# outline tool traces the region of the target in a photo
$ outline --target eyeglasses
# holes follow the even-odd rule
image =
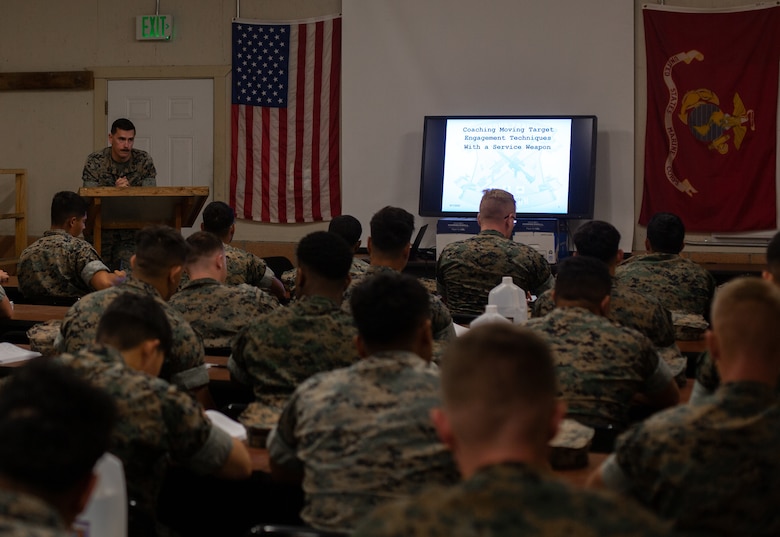
[[[512,218],[513,225],[514,224],[518,223],[517,222],[515,213],[510,213],[504,217],[504,220],[506,220],[510,218]]]

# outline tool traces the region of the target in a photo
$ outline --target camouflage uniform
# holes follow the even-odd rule
[[[236,285],[244,283],[265,289],[269,289],[275,277],[274,272],[268,267],[263,259],[247,251],[234,247],[229,244],[224,244],[228,273],[226,283],[230,285]]]
[[[350,365],[359,359],[353,340],[356,333],[351,316],[340,310],[337,304],[322,296],[307,296],[286,307],[258,317],[234,339],[231,356],[228,361],[228,369],[237,380],[254,388],[256,400],[262,404],[280,410],[298,385],[313,374]]]
[[[121,285],[92,293],[84,297],[73,305],[65,315],[61,328],[62,341],[59,346],[61,352],[74,353],[94,343],[100,317],[111,302],[123,293],[133,293],[151,296],[159,303],[165,312],[173,333],[173,343],[171,356],[167,356],[160,376],[183,389],[188,390],[209,384],[209,378],[204,362],[204,350],[200,339],[179,312],[166,303],[152,285],[131,277]]]
[[[438,440],[430,421],[429,411],[440,404],[438,369],[411,353],[399,350],[372,355],[349,367],[316,375],[302,384],[291,397],[268,441],[269,456],[273,463],[285,469],[304,472],[303,488],[307,499],[301,517],[311,527],[348,532],[374,507],[386,501],[414,494],[427,484],[450,484],[457,481],[457,471],[449,452]]]
[[[200,405],[188,394],[162,380],[134,370],[128,367],[119,353],[112,349],[96,345],[74,354],[61,355],[61,361],[78,372],[93,385],[105,389],[116,401],[119,413],[118,422],[112,434],[111,452],[122,460],[127,484],[128,498],[137,502],[138,509],[153,520],[159,493],[168,465],[173,461],[200,473],[211,473],[219,469],[227,459],[232,448],[232,441],[229,435],[211,424]]]
[[[431,319],[431,324],[434,340],[438,342],[446,342],[451,340],[455,337],[455,333],[452,318],[449,310],[439,297],[433,294],[429,294],[430,299]],[[347,312],[351,313],[349,302],[350,298],[355,287],[367,278],[374,275],[386,273],[394,273],[398,272],[389,267],[376,265],[370,265],[367,271],[360,277],[354,278],[344,294],[344,300],[342,304],[342,309]]]
[[[229,286],[209,277],[190,281],[170,298],[169,305],[179,311],[195,332],[199,335],[206,349],[229,348],[235,335],[259,316],[272,310],[279,306],[278,299],[255,287],[245,284]]]
[[[777,404],[777,392],[769,386],[751,382],[736,382],[724,385],[714,395],[696,403],[678,406],[655,415],[635,426],[618,439],[615,453],[604,462],[601,472],[606,486],[629,494],[663,518],[672,520],[678,530],[711,536],[726,535],[780,536],[780,466],[776,449],[780,442],[780,408]]]
[[[499,231],[486,230],[473,237],[447,245],[440,254],[436,270],[439,292],[446,302],[452,312],[456,314],[479,315],[484,312],[490,290],[500,284],[503,276],[513,276],[513,282],[524,290],[539,295],[553,283],[549,265],[544,257],[531,247],[505,238]]]
[[[705,269],[696,263],[677,254],[652,253],[630,257],[616,268],[616,278],[622,283],[641,294],[655,297],[666,308],[672,312],[678,311],[707,317],[716,285],[714,277]]]
[[[686,360],[675,344],[675,333],[670,312],[663,307],[652,296],[640,294],[630,289],[624,284],[613,278],[610,299],[609,309],[607,315],[608,319],[621,325],[637,330],[649,338],[669,366],[673,375],[685,374]],[[555,305],[552,299],[552,290],[548,290],[538,297],[533,306],[533,317],[542,317],[554,309]]]
[[[670,535],[667,528],[650,514],[622,499],[603,492],[595,492],[576,489],[543,471],[521,462],[506,462],[482,467],[467,480],[449,489],[432,487],[412,498],[387,504],[379,508],[360,524],[352,537],[448,537],[452,536],[529,537],[592,536],[611,537],[658,537]]]
[[[51,296],[56,297],[80,297],[94,290],[89,283],[95,274],[100,271],[109,271],[93,247],[85,240],[73,237],[66,230],[51,230],[45,232],[42,238],[36,241],[22,252],[18,266],[19,286],[20,292],[27,297]]]
[[[359,258],[353,257],[352,265],[351,265],[349,273],[350,277],[354,280],[362,277],[368,269],[370,265],[365,261]],[[284,286],[290,294],[292,299],[295,295],[295,285],[297,274],[297,268],[292,269],[284,272],[280,278]]]
[[[140,186],[156,186],[156,171],[151,156],[142,150],[132,149],[130,159],[123,163],[114,161],[111,155],[112,148],[109,146],[88,156],[82,172],[83,187],[113,187],[119,177],[126,176],[131,187]],[[134,236],[136,231],[128,230],[104,230],[101,239],[101,252],[107,265],[113,269],[125,270],[129,268],[129,261],[135,250]]]
[[[612,323],[606,318],[579,307],[554,308],[547,316],[529,320],[527,326],[542,335],[551,345],[555,353],[560,387],[568,405],[568,416],[588,426],[605,428],[611,426],[621,430],[628,426],[628,410],[632,399],[637,392],[650,393],[665,389],[672,380],[672,375],[664,361],[660,359],[650,340],[635,330]]]
[[[28,494],[0,489],[0,535],[7,537],[69,537],[73,535],[65,525],[58,512],[52,507],[39,498]]]

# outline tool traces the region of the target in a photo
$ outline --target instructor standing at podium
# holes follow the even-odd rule
[[[82,179],[84,187],[117,187],[121,188],[133,186],[156,186],[156,171],[152,158],[147,152],[133,148],[136,131],[134,124],[126,118],[119,118],[112,123],[109,138],[110,146],[89,155],[83,168]],[[105,263],[113,270],[128,270],[130,257],[134,254],[134,230],[118,230],[112,231],[104,230],[102,234],[102,248],[101,255]]]

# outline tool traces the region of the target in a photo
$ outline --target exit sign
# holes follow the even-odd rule
[[[142,15],[136,17],[136,40],[170,40],[172,35],[173,19],[172,15]]]

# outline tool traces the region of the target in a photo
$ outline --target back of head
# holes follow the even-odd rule
[[[647,230],[647,238],[653,251],[661,253],[677,254],[683,249],[685,236],[685,228],[681,219],[676,214],[665,212],[661,212],[653,215],[648,223]]]
[[[235,212],[230,206],[223,202],[219,201],[215,201],[208,204],[203,211],[203,230],[213,233],[222,238],[226,236],[229,232],[230,228],[235,222]]]
[[[351,246],[356,245],[360,240],[362,233],[362,227],[359,221],[354,217],[350,215],[341,215],[333,218],[329,224],[328,231],[341,237]]]
[[[117,130],[130,131],[135,131],[136,129],[133,123],[129,119],[123,118],[118,118],[112,123],[111,130],[111,134],[116,134]]]
[[[612,282],[608,267],[604,262],[592,257],[579,255],[565,259],[559,263],[554,289],[556,300],[577,301],[598,305],[610,292]]]
[[[355,287],[350,300],[351,310],[360,336],[369,348],[373,350],[394,348],[399,350],[406,348],[414,338],[419,328],[431,315],[429,294],[416,278],[399,273],[382,273],[366,279]]]
[[[370,222],[371,236],[371,246],[386,254],[400,254],[406,246],[410,244],[411,239],[414,229],[414,216],[402,208],[387,206],[374,214]]]
[[[160,348],[164,356],[170,356],[172,347],[173,338],[171,328],[164,310],[151,296],[132,293],[123,293],[110,303],[102,315],[98,324],[96,339],[98,343],[108,345],[120,351],[126,351],[136,347],[145,341],[156,339],[160,341]]]
[[[760,360],[780,366],[780,294],[780,288],[765,280],[753,277],[741,277],[730,281],[717,290],[711,311],[712,328],[719,342],[723,361],[735,356],[749,356],[751,360]]]
[[[116,405],[110,396],[78,376],[73,370],[50,358],[37,358],[14,372],[0,390],[0,461],[0,475],[42,495],[68,492],[88,478],[96,462],[108,448],[112,429],[116,419]]]
[[[614,226],[606,222],[594,220],[582,224],[573,235],[573,240],[578,254],[596,258],[607,264],[615,259],[619,249],[620,234]]]
[[[558,389],[552,351],[543,339],[527,328],[501,323],[477,326],[452,342],[446,350],[441,363],[441,377],[444,407],[450,417],[453,433],[459,442],[472,445],[489,444],[504,431],[507,425],[511,426],[528,441],[547,442],[550,420],[555,410]]]
[[[298,264],[307,268],[309,272],[338,285],[344,285],[352,263],[352,249],[343,238],[331,232],[319,231],[308,234],[299,241],[296,252]]]
[[[174,229],[167,226],[151,226],[136,232],[135,269],[139,271],[144,275],[155,278],[164,276],[172,267],[184,265],[188,252],[188,246],[181,234]]]
[[[87,213],[88,205],[86,201],[76,193],[68,191],[61,191],[54,195],[51,205],[50,222],[52,226],[63,226],[69,218],[73,217],[82,218]]]
[[[766,251],[767,267],[768,271],[772,276],[776,284],[780,285],[780,231],[773,236],[773,237],[769,243]]]
[[[479,209],[479,217],[484,220],[495,221],[499,221],[516,212],[516,201],[512,194],[504,190],[498,189],[484,189]]]
[[[215,234],[205,231],[199,231],[189,236],[186,240],[188,246],[188,250],[186,260],[186,266],[195,265],[200,261],[214,256],[220,252],[224,252],[224,245],[221,239]]]

